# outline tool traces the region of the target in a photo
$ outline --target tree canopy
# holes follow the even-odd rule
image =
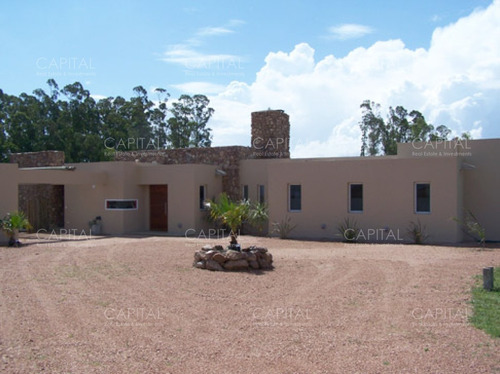
[[[427,122],[424,117],[419,111],[413,110],[409,112],[403,106],[390,107],[385,121],[380,114],[380,105],[370,100],[365,100],[360,106],[362,110],[362,117],[359,123],[362,134],[361,156],[374,155],[393,155],[397,154],[397,143],[401,143],[417,141],[424,141],[447,140],[451,134],[451,130],[444,125],[435,127]],[[461,138],[470,138],[470,134],[464,133]]]
[[[23,93],[18,96],[6,94],[0,88],[0,161],[6,162],[10,153],[55,150],[64,151],[67,162],[90,162],[110,160],[116,151],[127,151],[185,147],[209,147],[211,143],[211,129],[206,126],[214,111],[209,105],[209,99],[203,95],[188,96],[183,94],[177,102],[173,102],[171,110],[167,106],[169,95],[164,89],[156,88],[157,99],[152,101],[144,87],[138,86],[133,89],[134,95],[128,100],[120,96],[96,100],[78,81],[60,89],[55,80],[51,79],[47,82],[49,88],[47,93],[41,89],[34,90],[32,95]]]

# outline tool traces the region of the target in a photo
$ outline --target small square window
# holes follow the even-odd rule
[[[301,211],[301,185],[289,185],[289,211],[292,212],[296,212]]]
[[[430,183],[415,183],[415,213],[430,213]]]

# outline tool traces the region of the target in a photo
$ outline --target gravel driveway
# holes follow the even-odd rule
[[[372,245],[282,240],[244,236],[239,239],[243,246],[253,245],[266,246],[273,255],[275,270],[263,272],[220,273],[192,268],[193,252],[204,244],[226,244],[226,240],[205,240],[165,237],[135,237],[69,241],[25,240],[30,245],[20,248],[0,248],[0,372],[13,373],[383,373],[500,373],[500,339],[493,339],[467,322],[470,312],[470,287],[484,266],[500,266],[500,249],[479,250],[470,248],[399,245]]]

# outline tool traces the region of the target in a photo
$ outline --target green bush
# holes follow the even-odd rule
[[[4,231],[9,238],[9,246],[19,246],[18,234],[20,230],[28,230],[32,227],[24,213],[20,211],[16,211],[7,214],[1,221],[1,230]]]

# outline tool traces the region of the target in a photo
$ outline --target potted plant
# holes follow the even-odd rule
[[[95,235],[99,235],[101,234],[102,224],[102,220],[101,216],[96,216],[95,218],[90,221],[89,222],[90,231],[90,235],[95,234]]]
[[[17,247],[21,246],[19,239],[19,230],[26,230],[32,227],[22,211],[8,213],[1,222],[1,228],[6,234],[9,238],[8,245]]]

